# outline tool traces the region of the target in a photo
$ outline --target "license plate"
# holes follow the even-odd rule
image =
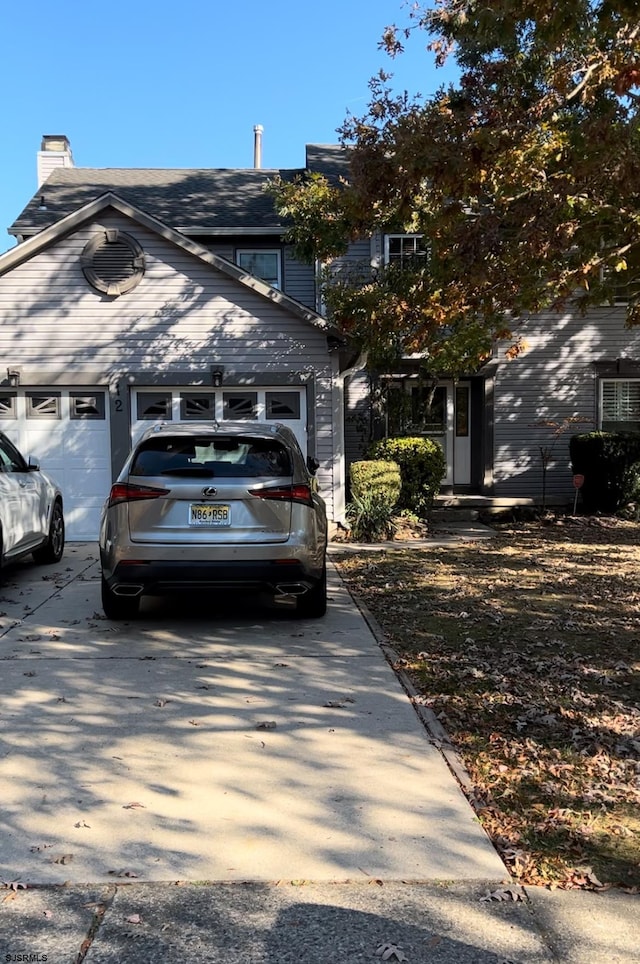
[[[225,504],[190,504],[189,513],[189,525],[194,526],[217,527],[229,526],[231,521],[230,516],[230,506]]]

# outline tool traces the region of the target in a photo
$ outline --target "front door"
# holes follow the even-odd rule
[[[402,385],[404,397],[409,404],[398,406],[402,412],[401,424],[395,426],[390,419],[388,430],[389,434],[419,435],[430,438],[439,443],[444,451],[446,462],[446,474],[442,481],[443,486],[469,485],[471,481],[470,383],[464,381],[440,380],[434,389],[416,383],[415,379],[405,378]]]

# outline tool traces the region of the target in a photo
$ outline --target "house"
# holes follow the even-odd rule
[[[332,520],[343,519],[346,469],[342,417],[344,381],[350,358],[339,333],[316,310],[314,267],[297,263],[281,240],[283,228],[263,187],[276,172],[256,168],[245,170],[95,170],[75,167],[67,137],[46,136],[38,157],[39,189],[10,229],[19,243],[0,258],[0,428],[59,481],[64,491],[68,539],[96,539],[101,505],[138,432],[153,420],[255,418],[284,422],[294,430],[305,452],[319,460],[318,481]]]
[[[569,502],[573,493],[566,429],[580,419],[577,430],[640,427],[640,334],[624,327],[624,305],[604,306],[584,318],[570,312],[526,318],[519,331],[528,349],[513,360],[502,347],[481,370],[459,380],[443,377],[428,385],[418,376],[420,359],[406,359],[399,371],[381,381],[360,364],[340,333],[323,317],[314,267],[298,262],[282,239],[285,228],[263,187],[276,174],[289,179],[309,169],[335,177],[346,171],[344,150],[336,146],[307,145],[306,168],[276,171],[259,168],[259,129],[256,129],[256,165],[249,169],[91,169],[75,167],[67,137],[45,135],[38,157],[38,190],[9,230],[19,243],[0,258],[0,428],[60,480],[65,492],[69,539],[96,539],[100,506],[138,431],[152,420],[254,418],[286,422],[294,429],[305,451],[319,460],[318,480],[333,522],[343,522],[349,462],[362,456],[369,438],[398,428],[428,435],[442,443],[448,462],[444,490],[496,499],[540,499],[543,482],[541,448],[550,452],[546,494]],[[375,267],[420,251],[420,236],[389,233],[352,244],[344,259]],[[387,408],[374,404],[382,389]]]

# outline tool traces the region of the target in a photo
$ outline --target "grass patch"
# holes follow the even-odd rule
[[[593,888],[613,884],[633,891],[640,888],[640,524],[619,521],[569,518],[544,524],[532,523],[501,529],[492,540],[447,547],[405,548],[337,557],[336,563],[352,592],[366,603],[400,657],[398,666],[409,673],[422,699],[444,724],[471,777],[474,804],[485,827],[516,879],[524,883]]]

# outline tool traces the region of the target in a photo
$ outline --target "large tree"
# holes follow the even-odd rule
[[[640,19],[637,0],[438,0],[429,9],[414,4],[405,25],[387,27],[380,45],[395,58],[414,33],[427,32],[430,54],[439,64],[453,56],[460,78],[427,98],[394,92],[389,74],[382,73],[370,82],[371,100],[364,116],[348,116],[339,132],[349,158],[348,175],[338,184],[317,175],[272,187],[280,210],[292,219],[288,237],[301,257],[327,262],[345,252],[349,242],[384,230],[422,234],[427,256],[383,270],[332,271],[324,292],[331,316],[383,367],[405,354],[425,353],[439,371],[468,371],[490,352],[494,339],[511,337],[517,353],[519,318],[546,308],[585,310],[610,299],[627,283],[629,324],[640,322],[639,290],[631,283],[640,258]]]

